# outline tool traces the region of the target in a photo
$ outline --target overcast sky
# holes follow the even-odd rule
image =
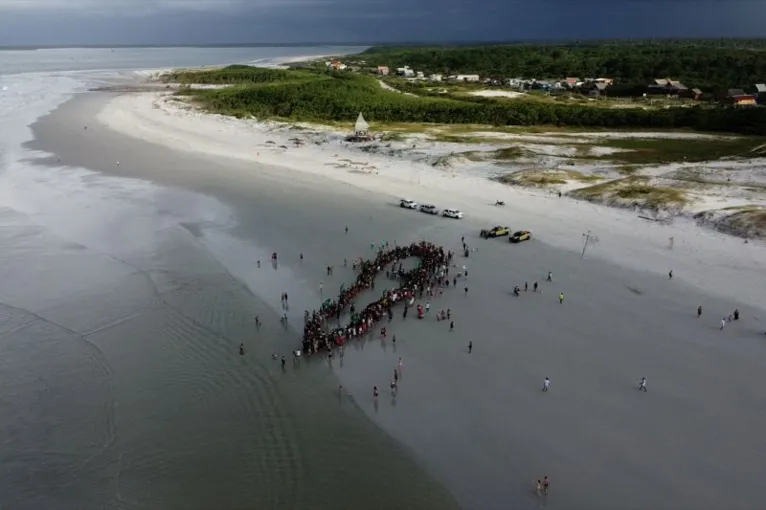
[[[766,36],[766,0],[325,0],[0,0],[0,45],[166,44],[330,42],[367,43],[377,42],[652,37],[746,37]]]

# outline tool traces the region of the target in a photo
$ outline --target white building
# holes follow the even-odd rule
[[[480,76],[478,75],[457,75],[456,79],[460,82],[479,82],[480,80]]]

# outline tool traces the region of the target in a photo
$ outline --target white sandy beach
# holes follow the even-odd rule
[[[664,275],[672,268],[677,277],[712,294],[754,304],[762,302],[766,264],[766,247],[760,242],[748,242],[698,227],[691,220],[676,218],[674,222],[661,223],[639,218],[636,212],[609,208],[585,202],[558,198],[550,192],[513,188],[489,181],[485,175],[440,170],[429,164],[386,155],[360,152],[344,143],[341,136],[329,133],[321,143],[313,143],[303,130],[276,123],[237,119],[201,113],[160,93],[141,93],[116,96],[98,115],[98,120],[113,130],[132,137],[188,152],[227,157],[282,167],[296,172],[316,174],[367,190],[381,192],[395,198],[405,196],[422,203],[429,202],[444,207],[460,208],[468,217],[488,224],[510,223],[511,227],[531,229],[536,238],[551,245],[575,251],[582,250],[583,234],[589,231],[599,239],[599,244],[589,249],[588,256],[604,258],[621,266]],[[507,203],[503,210],[492,205],[497,198]],[[294,144],[296,137],[306,141],[300,147]],[[719,206],[731,204],[724,199]]]

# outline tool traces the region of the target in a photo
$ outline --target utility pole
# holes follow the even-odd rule
[[[581,255],[581,259],[584,258],[586,251],[588,245],[598,243],[599,240],[597,236],[593,235],[589,229],[588,232],[582,234],[583,240],[583,249]]]

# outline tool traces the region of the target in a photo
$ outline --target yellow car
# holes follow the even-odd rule
[[[509,235],[510,231],[509,227],[496,226],[489,230],[483,230],[480,232],[480,236],[485,239],[499,237]]]
[[[531,232],[526,230],[522,230],[516,232],[508,238],[511,243],[519,243],[531,239]]]

